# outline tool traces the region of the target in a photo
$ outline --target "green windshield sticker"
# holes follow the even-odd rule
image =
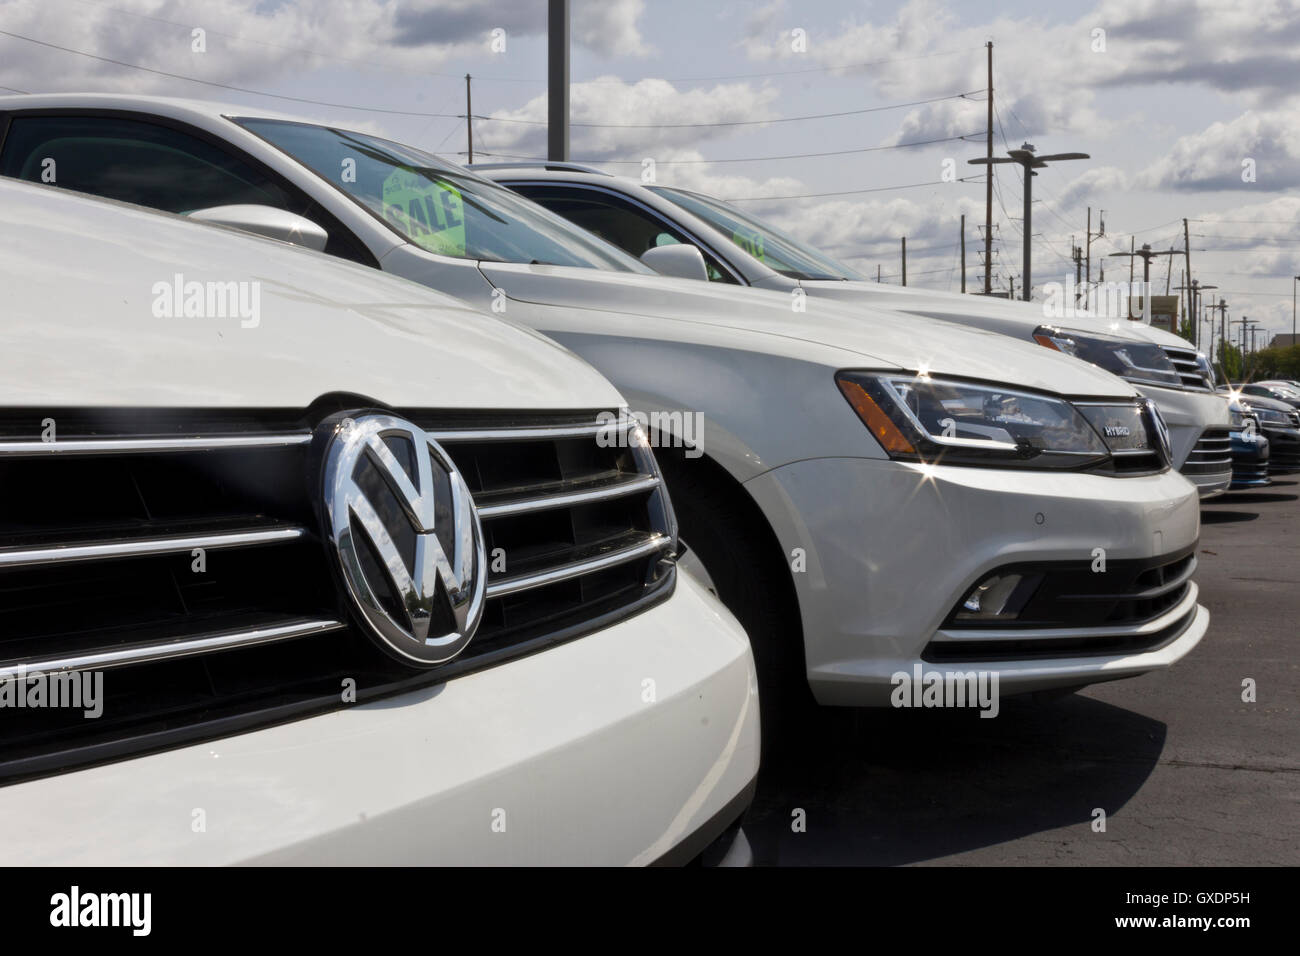
[[[764,261],[764,249],[763,236],[758,232],[741,226],[734,229],[732,235],[732,241],[742,249],[761,262]]]
[[[465,256],[466,242],[463,201],[459,191],[449,184],[408,169],[397,169],[384,181],[382,192],[383,217],[417,244],[428,251],[451,256]]]

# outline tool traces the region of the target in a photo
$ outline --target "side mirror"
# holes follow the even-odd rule
[[[662,275],[708,281],[708,274],[703,255],[696,246],[688,244],[669,244],[650,248],[640,257],[642,262]]]
[[[329,237],[324,229],[309,219],[275,207],[253,204],[236,204],[199,209],[188,213],[189,218],[234,228],[258,235],[306,247],[318,251],[323,251]]]

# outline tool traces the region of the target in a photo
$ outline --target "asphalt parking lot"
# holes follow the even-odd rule
[[[862,711],[822,708],[778,741],[763,767],[758,794],[745,827],[759,865],[1295,865],[1300,862],[1300,683],[1300,482],[1284,477],[1268,488],[1226,495],[1204,505],[1197,580],[1213,621],[1206,637],[1188,657],[1168,671],[1096,686],[1054,701],[1006,698],[996,720],[980,719],[974,711]],[[1243,678],[1256,680],[1256,703],[1242,702]],[[1093,831],[1093,810],[1106,810],[1106,832]],[[805,832],[792,831],[795,810],[804,810]]]

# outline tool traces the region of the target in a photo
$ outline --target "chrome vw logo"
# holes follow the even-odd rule
[[[408,663],[429,667],[455,658],[470,641],[481,619],[486,587],[485,547],[480,522],[467,486],[441,447],[413,423],[385,414],[359,413],[328,425],[330,432],[324,456],[323,493],[328,531],[351,597],[381,646]]]

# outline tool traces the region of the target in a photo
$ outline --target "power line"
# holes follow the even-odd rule
[[[1127,231],[1121,234],[1137,235],[1174,224],[1180,224],[1182,221],[1181,217],[1174,220],[1153,226],[1146,227],[1142,229]]]
[[[975,48],[962,48],[923,54],[847,64],[789,70],[735,74],[670,77],[662,77],[669,82],[702,82],[719,80],[750,79],[850,70],[873,66],[967,53],[975,49],[983,50],[982,46]],[[597,83],[601,80],[590,80],[585,82]],[[624,82],[620,80],[606,82]]]
[[[369,60],[322,52],[318,50],[291,46],[220,31],[204,27],[207,34],[275,49],[370,67],[382,71],[408,75],[459,79],[459,75],[434,71],[407,70]],[[189,32],[195,25],[114,7],[92,0],[72,0],[72,2],[99,8],[112,13],[176,27]],[[475,73],[475,79],[527,82],[541,82],[537,80],[523,78],[487,77]]]
[[[571,127],[611,129],[657,129],[712,128],[770,124],[860,115],[911,107],[965,97],[983,90],[975,90],[914,101],[861,109],[819,114],[763,119],[728,121],[705,123],[623,124],[580,122],[570,122]],[[475,118],[491,122],[541,126],[548,126],[547,120],[536,120],[475,115]]]
[[[1212,234],[1191,233],[1191,235],[1200,238],[1206,238],[1255,241],[1268,243],[1287,242],[1300,242],[1300,237],[1251,236]]]
[[[852,190],[808,194],[773,196],[737,197],[730,197],[720,200],[726,202],[741,202],[816,198],[900,190],[938,185],[948,185],[953,181],[936,181]],[[959,178],[955,182],[979,182],[978,176],[977,177]]]
[[[962,140],[974,134],[906,143],[823,152],[769,156],[689,160],[656,160],[656,166],[702,165],[718,163],[738,163],[772,161],[833,156],[915,147]],[[605,159],[594,158],[571,160],[578,163],[601,164],[641,165],[645,159]],[[478,151],[478,155],[501,158],[545,162],[544,158],[513,154]]]
[[[1203,223],[1207,225],[1214,225],[1220,223],[1243,224],[1273,224],[1296,225],[1296,220],[1264,220],[1260,219],[1246,220],[1218,219],[1189,219],[1189,222],[1196,222]]]
[[[173,79],[177,79],[231,91],[295,102],[341,109],[396,115],[448,118],[463,118],[463,114],[452,114],[432,112],[399,110],[367,106],[350,105],[273,93],[265,91],[231,85],[151,68],[37,40],[33,38],[0,30],[0,35],[28,42],[51,49],[81,56],[103,62]]]
[[[21,90],[5,86],[0,86],[0,89],[6,90],[10,92],[19,94],[28,95],[28,91]]]

